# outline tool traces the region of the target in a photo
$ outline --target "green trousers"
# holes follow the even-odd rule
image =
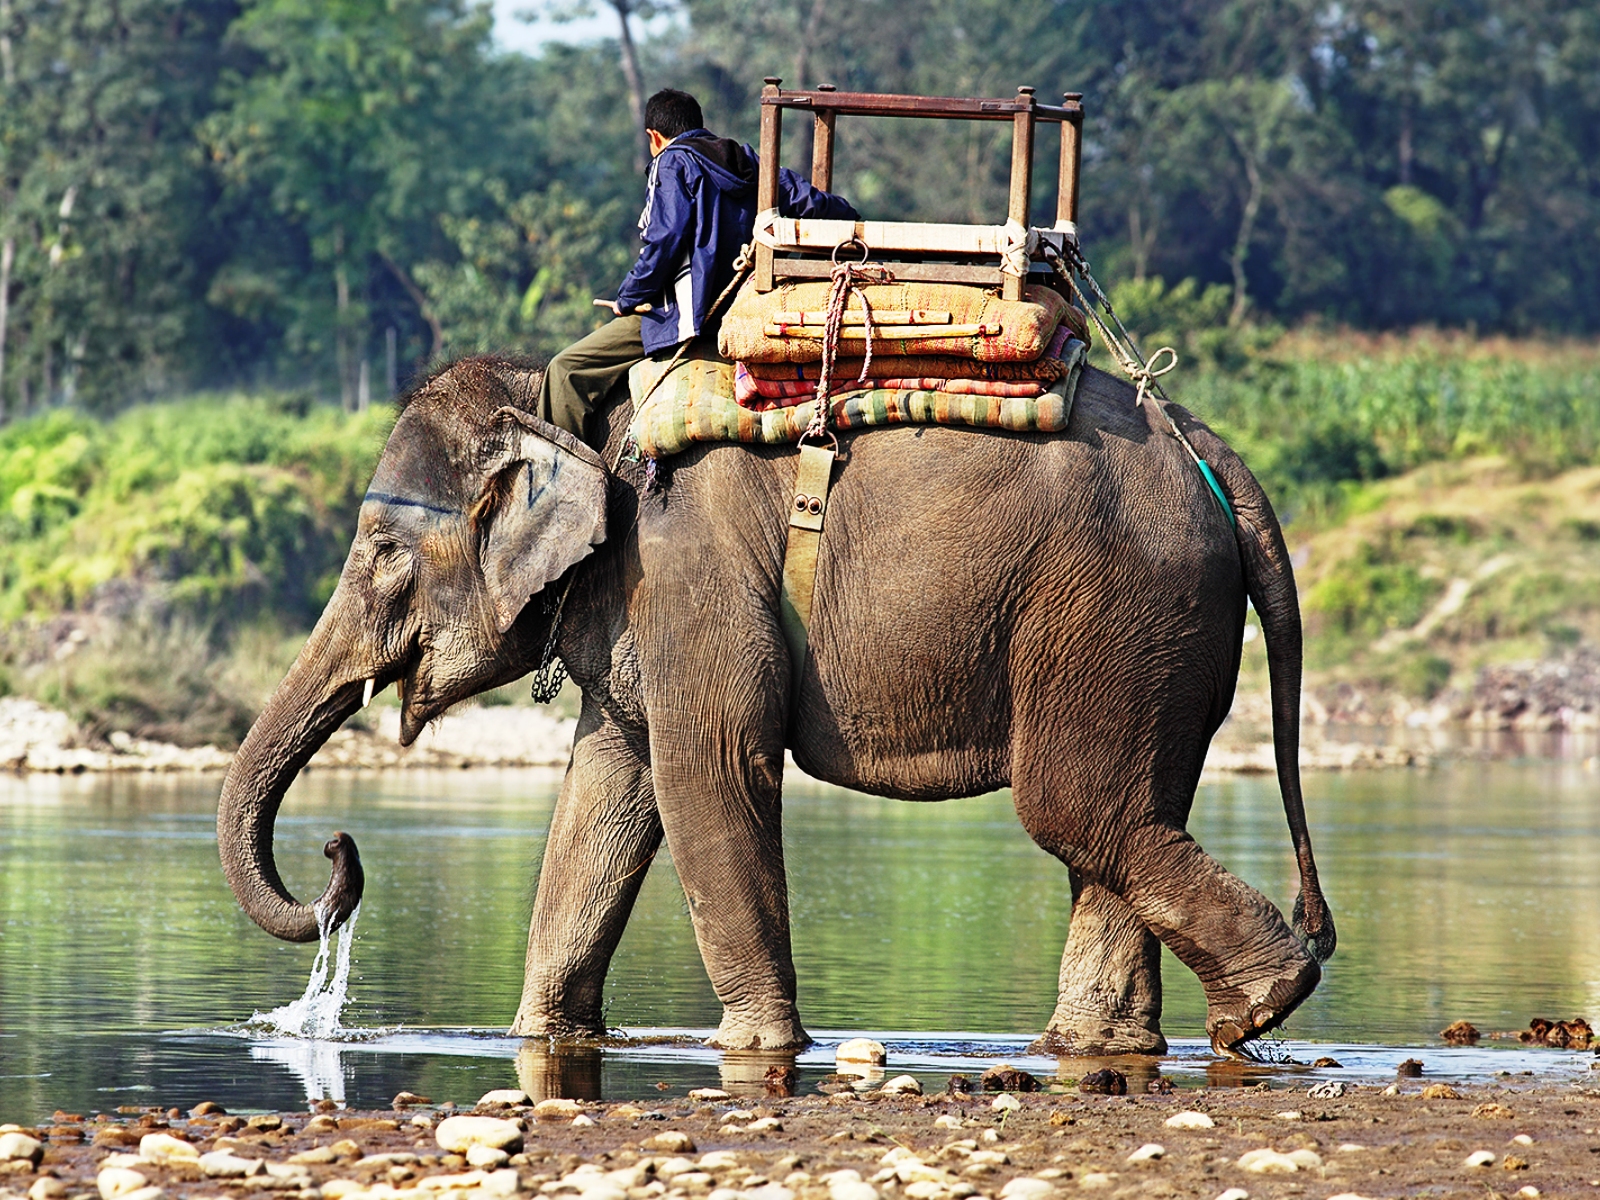
[[[593,445],[585,435],[586,421],[633,365],[646,357],[641,337],[641,319],[637,314],[618,317],[558,353],[547,365],[539,397],[539,414],[541,418]]]

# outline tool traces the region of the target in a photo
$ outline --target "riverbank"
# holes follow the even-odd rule
[[[391,1110],[292,1112],[234,1116],[206,1103],[188,1112],[151,1107],[98,1116],[57,1112],[53,1122],[0,1135],[0,1200],[63,1200],[96,1192],[106,1200],[181,1200],[275,1192],[306,1200],[391,1200],[396,1197],[512,1200],[519,1195],[611,1200],[1049,1200],[1089,1190],[1110,1197],[1220,1197],[1572,1196],[1600,1188],[1600,1089],[1580,1083],[1490,1081],[1449,1085],[1402,1078],[1394,1085],[1254,1083],[1242,1073],[1234,1085],[1105,1096],[1081,1090],[1095,1079],[1043,1082],[1051,1091],[989,1094],[979,1088],[925,1095],[839,1080],[821,1085],[832,1094],[787,1095],[781,1066],[759,1082],[609,1103],[535,1097],[517,1090],[490,1093],[474,1110],[485,1120],[462,1121],[456,1108],[402,1092]],[[1100,1086],[1164,1086],[1150,1059],[1141,1078],[1134,1060],[1100,1078]]]

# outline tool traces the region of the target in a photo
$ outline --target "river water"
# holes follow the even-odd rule
[[[249,1019],[300,998],[318,948],[278,944],[240,914],[219,872],[213,829],[218,777],[33,777],[0,779],[0,1122],[148,1104],[298,1107],[321,1096],[376,1107],[403,1089],[467,1104],[493,1086],[606,1098],[760,1079],[766,1061],[728,1059],[670,1035],[704,1036],[719,1017],[667,854],[652,867],[606,988],[608,1023],[640,1040],[611,1050],[559,1054],[503,1035],[517,1005],[531,892],[560,775],[552,772],[310,773],[293,788],[278,827],[279,866],[297,895],[315,895],[327,879],[320,844],[336,828],[356,836],[368,875],[338,1038],[291,1038]],[[1339,925],[1339,948],[1320,989],[1292,1019],[1271,1056],[1305,1062],[1330,1053],[1353,1075],[1382,1076],[1411,1054],[1425,1058],[1431,1075],[1584,1071],[1592,1056],[1491,1042],[1476,1050],[1445,1050],[1436,1032],[1461,1017],[1486,1030],[1520,1030],[1532,1016],[1600,1018],[1600,779],[1590,761],[1451,765],[1428,770],[1309,775],[1308,800],[1323,879]],[[786,791],[785,828],[802,1017],[820,1045],[800,1058],[802,1084],[831,1070],[830,1041],[865,1032],[890,1044],[893,1064],[933,1082],[1004,1059],[1048,1075],[1058,1064],[1021,1053],[1048,1017],[1070,909],[1065,870],[1024,836],[1004,794],[940,804],[908,804],[866,797],[794,778]],[[1282,906],[1290,899],[1294,872],[1275,782],[1249,776],[1201,786],[1191,828],[1204,847]],[[1248,1081],[1254,1073],[1218,1068],[1204,1048],[1202,995],[1191,975],[1167,957],[1165,1027],[1175,1052],[1160,1068],[1184,1083]]]

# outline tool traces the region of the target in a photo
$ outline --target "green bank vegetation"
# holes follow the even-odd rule
[[[1169,390],[1228,436],[1265,482],[1288,525],[1302,590],[1313,684],[1352,684],[1422,702],[1467,683],[1479,665],[1557,655],[1600,637],[1600,425],[1587,415],[1600,388],[1600,347],[1584,343],[1482,340],[1425,331],[1403,337],[1175,324],[1196,291],[1188,287],[1121,304],[1147,347],[1170,340],[1186,362]],[[180,741],[236,742],[292,656],[338,578],[362,490],[393,416],[388,405],[355,415],[293,395],[230,395],[139,406],[106,421],[58,410],[0,429],[0,668],[0,688],[34,695],[101,732],[118,729]],[[1459,602],[1419,629],[1454,587]],[[490,698],[503,704],[526,695],[514,687]],[[1263,665],[1247,654],[1247,679]]]

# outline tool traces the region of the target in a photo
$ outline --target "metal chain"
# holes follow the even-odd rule
[[[572,586],[570,579],[553,605],[546,601],[546,606],[551,615],[550,631],[540,656],[539,664],[532,674],[531,698],[537,703],[549,703],[559,694],[567,674],[564,663],[556,655],[555,649],[560,630],[565,603]]]

